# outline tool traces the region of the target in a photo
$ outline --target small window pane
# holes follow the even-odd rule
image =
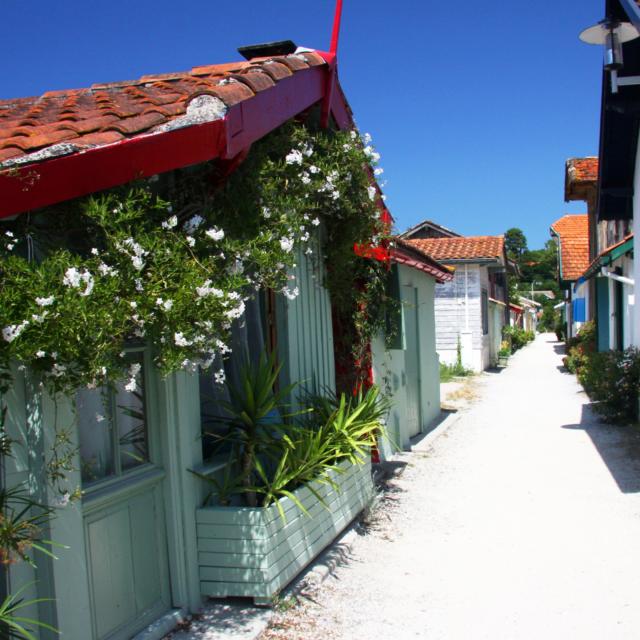
[[[115,404],[115,411],[118,434],[118,442],[121,470],[125,471],[145,463],[149,461],[148,441],[144,395],[144,382],[142,368],[136,377],[136,390],[128,391],[125,387],[130,381],[121,382],[116,385]],[[142,364],[142,360],[141,356],[132,361]]]
[[[83,484],[89,484],[115,474],[112,425],[107,404],[108,396],[103,389],[82,389],[77,392],[76,399],[78,416],[81,465],[81,476]]]

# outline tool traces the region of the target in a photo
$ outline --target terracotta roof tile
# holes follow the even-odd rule
[[[108,144],[118,140],[152,133],[162,127],[171,127],[173,119],[183,118],[193,98],[204,94],[214,96],[227,108],[254,97],[256,93],[267,90],[282,80],[312,67],[326,64],[322,57],[314,52],[303,52],[293,55],[194,67],[190,71],[162,74],[147,75],[135,80],[94,84],[88,88],[46,92],[41,96],[4,100],[0,100],[0,170],[23,161],[28,162],[46,159],[47,153],[37,153],[60,143],[81,146]],[[74,147],[67,145],[64,152],[73,153]]]
[[[484,259],[501,259],[504,255],[504,236],[475,236],[473,237],[456,237],[417,239],[406,239],[409,243],[438,261]]]
[[[599,162],[597,157],[585,157],[583,158],[569,158],[565,164],[565,201],[577,200],[581,200],[585,199],[585,190],[590,189],[595,189],[597,184]]]
[[[551,225],[552,232],[560,238],[560,276],[562,280],[573,281],[578,279],[584,272],[589,264],[588,214],[580,214],[576,215],[566,215]]]

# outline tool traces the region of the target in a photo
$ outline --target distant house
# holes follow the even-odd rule
[[[496,362],[502,336],[502,327],[509,322],[507,279],[507,261],[503,236],[487,236],[465,237],[456,235],[422,238],[414,238],[414,233],[421,233],[423,229],[415,228],[401,235],[409,244],[454,269],[454,278],[450,281],[437,285],[435,294],[436,348],[442,362],[453,365],[459,356],[464,366],[476,371],[482,371]]]
[[[551,236],[557,239],[558,247],[558,278],[560,286],[565,290],[565,303],[563,311],[563,317],[566,324],[567,337],[574,337],[582,324],[588,320],[587,310],[590,306],[589,295],[589,287],[583,275],[589,264],[589,221],[587,213],[576,215],[565,215],[551,225],[550,230]]]
[[[397,303],[395,322],[391,322],[386,345],[382,335],[372,345],[374,381],[389,394],[393,403],[387,423],[389,438],[386,443],[381,443],[381,452],[384,457],[396,449],[409,449],[411,438],[427,431],[429,427],[440,414],[439,360],[436,351],[436,326],[434,310],[435,291],[439,285],[453,280],[453,273],[420,249],[397,237],[391,251],[391,263],[389,291]]]
[[[402,237],[414,239],[436,238],[445,237],[462,237],[461,235],[448,228],[429,220],[425,220],[410,228],[402,234]]]

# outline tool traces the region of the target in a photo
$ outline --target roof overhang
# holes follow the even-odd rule
[[[598,220],[628,219],[633,218],[633,189],[640,114],[640,86],[626,86],[615,95],[611,91],[609,72],[603,70],[602,83],[600,136],[599,147],[599,187],[597,213]],[[623,44],[624,64],[620,76],[640,75],[640,39],[636,39]],[[631,11],[634,4],[625,0],[606,0],[606,16],[623,21],[633,20],[633,14],[637,13],[637,6]]]
[[[600,254],[590,265],[578,282],[586,280],[598,275],[601,268],[610,265],[618,259],[632,252],[634,248],[634,238],[632,236],[626,238],[617,244],[609,248]]]
[[[421,251],[408,244],[400,238],[394,238],[395,246],[391,247],[390,254],[391,261],[400,264],[416,269],[433,277],[440,284],[449,281],[453,279],[453,273],[446,268],[445,266]]]
[[[323,99],[328,89],[327,77],[331,70],[331,54],[316,52],[330,63],[297,72],[251,98],[229,107],[224,118],[175,130],[141,135],[111,144],[5,170],[0,172],[0,219],[96,192],[160,173],[216,159],[229,160],[246,151],[253,143]],[[353,125],[350,108],[336,78],[335,88],[331,92],[330,110],[337,127],[343,130]]]

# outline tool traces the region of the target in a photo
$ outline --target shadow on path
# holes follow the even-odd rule
[[[624,426],[605,424],[598,419],[590,405],[585,405],[582,409],[581,423],[577,424],[562,425],[562,428],[567,429],[583,430],[590,438],[619,488],[622,493],[640,493],[640,432],[635,426]]]

